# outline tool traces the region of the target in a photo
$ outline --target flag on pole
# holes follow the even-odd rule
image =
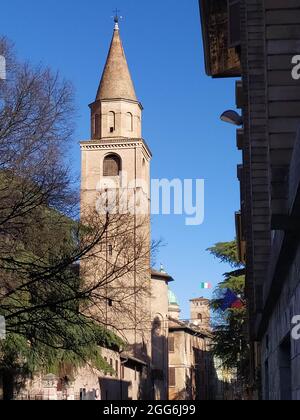
[[[224,313],[227,309],[241,309],[245,306],[243,301],[232,291],[229,289],[228,288],[222,300],[221,309]]]
[[[210,283],[206,283],[205,282],[201,283],[201,289],[207,290],[212,289],[212,285]]]

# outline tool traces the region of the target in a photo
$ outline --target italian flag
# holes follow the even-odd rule
[[[205,290],[212,289],[212,285],[209,283],[201,283],[201,289],[207,289]]]

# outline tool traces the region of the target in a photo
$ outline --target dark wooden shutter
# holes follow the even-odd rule
[[[229,48],[233,48],[239,46],[241,43],[241,17],[240,0],[228,0],[228,16],[229,34],[228,43]]]
[[[175,340],[174,336],[169,336],[168,342],[169,344],[169,352],[174,352],[175,350]]]
[[[117,361],[116,360],[115,365],[116,377],[119,377],[119,362]]]
[[[113,359],[110,359],[110,365],[113,370]],[[112,371],[110,374],[111,378],[113,375]]]
[[[169,386],[171,387],[175,387],[176,385],[176,369],[171,367],[170,369],[169,367]]]

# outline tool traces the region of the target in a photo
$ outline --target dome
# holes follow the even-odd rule
[[[170,288],[168,294],[169,305],[174,305],[179,306],[179,304],[178,300],[176,296]]]

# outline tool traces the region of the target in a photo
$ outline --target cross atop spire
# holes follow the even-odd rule
[[[120,11],[117,7],[114,11],[114,18],[115,26],[115,30],[118,30],[119,28],[119,20],[122,19],[122,16],[119,15]]]
[[[120,11],[117,7],[114,12],[115,16],[114,14],[114,19],[115,23],[118,23],[119,19],[119,13]]]

